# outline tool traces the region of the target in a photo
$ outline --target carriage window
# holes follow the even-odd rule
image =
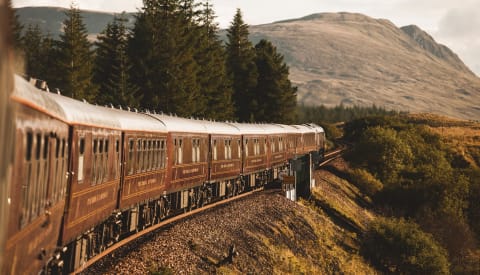
[[[115,150],[114,167],[113,165],[114,171],[114,178],[116,179],[118,178],[119,164],[120,161],[119,156],[119,140],[117,139],[115,139]]]
[[[152,162],[152,169],[158,169],[159,167],[158,157],[159,147],[159,141],[157,140],[153,140],[152,143],[152,156],[151,154]]]
[[[99,148],[99,143],[97,139],[94,139],[93,142],[93,164],[92,175],[93,181],[92,179],[91,185],[95,185],[98,181],[99,174],[98,171],[99,161],[99,157],[97,153]]]
[[[244,148],[245,151],[245,156],[248,156],[249,152],[248,147],[248,139],[245,139],[245,147],[244,145],[245,149]]]
[[[260,150],[259,141],[258,139],[255,139],[253,140],[254,144],[254,156],[259,155],[260,151],[259,153]]]
[[[83,182],[84,174],[84,160],[85,144],[85,140],[82,136],[79,141],[79,153],[78,166],[77,179],[80,184],[82,180]]]
[[[238,146],[237,150],[238,149],[237,155],[238,153],[238,159],[242,158],[241,157],[241,143],[240,139],[237,139]]]
[[[23,191],[22,209],[22,213],[20,221],[20,226],[22,227],[26,225],[29,221],[30,207],[31,203],[30,202],[31,198],[29,194],[31,193],[32,183],[32,173],[33,175],[31,159],[32,161],[33,141],[33,133],[28,131],[26,135],[25,148],[26,153],[25,158],[25,164],[26,181],[22,187]]]
[[[213,149],[212,147],[213,151],[212,149],[213,156],[213,160],[217,160],[217,141],[215,140],[213,140]]]
[[[36,138],[37,140],[36,153],[35,157],[36,155],[36,160],[39,160],[40,159],[41,149],[41,134],[37,134]]]
[[[182,140],[183,139],[176,139],[174,140],[175,150],[175,160],[176,164],[182,164],[183,160]]]
[[[108,180],[109,176],[108,158],[109,146],[109,142],[108,138],[104,140],[104,151],[103,164],[104,174],[103,181],[104,181]]]
[[[161,140],[160,143],[160,166],[161,168],[165,168],[166,162],[165,145],[166,141],[165,140]]]
[[[30,132],[27,133],[26,142],[26,160],[29,161],[31,160],[32,154],[33,138],[33,134]]]
[[[152,159],[152,142],[153,141],[149,140],[147,142],[147,152],[146,156],[147,160],[146,169],[144,170],[150,171],[152,167],[153,162]]]
[[[227,159],[228,159],[228,140],[224,140],[224,158]]]
[[[128,163],[128,175],[132,175],[133,174],[134,166],[134,141],[131,137],[129,140],[129,146]]]
[[[196,139],[192,139],[192,163],[196,163],[197,161],[197,157],[196,152],[197,154],[196,148],[197,144],[196,143]]]
[[[231,140],[228,140],[228,139],[224,141],[224,145],[225,145],[224,149],[225,159],[231,159]]]
[[[43,159],[46,160],[48,155],[49,139],[48,135],[45,135],[44,138],[43,156]]]
[[[142,150],[143,159],[142,172],[146,171],[148,168],[148,148],[148,142],[147,140],[143,140],[143,152]]]
[[[198,139],[192,139],[192,162],[195,163],[200,161],[200,140]]]
[[[142,141],[143,140],[139,139],[137,141],[137,157],[136,161],[137,167],[136,171],[137,173],[141,172],[141,170],[143,166],[143,162],[142,147]]]
[[[66,143],[65,139],[62,139],[62,167],[60,176],[61,180],[61,191],[60,189],[61,194],[61,198],[63,198],[66,193],[66,189],[67,177],[63,175],[66,175],[67,164],[68,158],[66,157],[66,153],[68,150],[68,143]]]

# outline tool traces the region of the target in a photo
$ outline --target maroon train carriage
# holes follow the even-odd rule
[[[180,209],[186,211],[203,204],[205,196],[204,183],[207,182],[208,170],[209,134],[205,126],[205,121],[188,119],[160,114],[152,114],[150,115],[163,123],[168,131],[167,142],[167,183],[165,197],[167,204],[167,212]]]
[[[324,157],[326,144],[325,143],[325,134],[324,129],[320,126],[313,123],[309,123],[311,124],[307,124],[307,125],[315,130],[315,143],[316,149],[314,155],[314,161],[315,161],[317,165]]]
[[[62,231],[60,236],[62,245],[68,244],[68,254],[73,258],[67,259],[68,264],[78,266],[86,260],[87,255],[93,255],[102,249],[101,245],[110,232],[104,222],[117,207],[117,200],[120,183],[120,157],[121,125],[116,117],[118,113],[113,109],[96,106],[52,93],[52,97],[63,109],[70,127],[70,175],[68,184],[67,205],[65,211]]]
[[[300,145],[297,148],[297,142],[300,144],[301,140],[301,133],[299,133],[297,128],[293,126],[280,124],[285,130],[285,139],[286,155],[286,159],[289,160],[294,158],[295,156],[300,154]]]
[[[239,129],[231,124],[220,122],[214,122],[206,121],[205,126],[209,134],[209,155],[208,159],[209,167],[208,180],[206,188],[206,201],[209,202],[212,198],[230,196],[243,192],[245,187],[245,184],[241,177],[242,165],[242,137]]]
[[[246,183],[246,187],[252,188],[266,184],[269,178],[267,158],[267,153],[268,143],[267,145],[268,135],[263,126],[259,124],[229,123],[239,129],[242,134],[242,175]]]
[[[296,146],[297,150],[296,154],[299,155],[304,155],[316,151],[316,144],[315,133],[316,135],[315,129],[309,126],[305,125],[293,125],[297,130],[298,133],[300,133],[300,136],[297,135],[296,141],[297,139]]]
[[[166,183],[167,169],[167,133],[165,125],[157,119],[145,114],[115,110],[118,114],[116,116],[121,125],[122,131],[122,139],[121,146],[123,154],[121,162],[123,167],[122,172],[122,179],[119,200],[119,208],[122,213],[122,220],[114,219],[113,224],[122,224],[124,229],[123,231],[132,232],[139,228],[144,228],[158,222],[168,214],[165,198],[163,196],[167,189]],[[118,231],[114,235],[116,239],[121,232]],[[118,230],[120,226],[113,228]]]
[[[286,142],[287,132],[286,128],[281,125],[275,124],[264,124],[263,126],[268,136],[267,141],[267,166],[272,169],[273,174],[273,178],[276,179],[279,171],[279,169],[284,169],[286,165],[287,158],[286,157]]]
[[[8,198],[10,203],[5,261],[3,272],[7,274],[35,274],[48,264],[55,264],[56,258],[51,256],[59,253],[57,245],[64,209],[67,182],[68,150],[68,137],[69,129],[66,121],[66,116],[62,108],[48,93],[40,91],[19,76],[15,76],[15,90],[11,100],[16,109],[16,137],[14,163],[11,189]]]

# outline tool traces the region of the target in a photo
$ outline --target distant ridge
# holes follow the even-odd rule
[[[413,39],[424,49],[428,52],[444,60],[455,68],[469,74],[474,75],[474,74],[463,62],[454,52],[447,47],[443,45],[437,43],[429,34],[422,30],[416,25],[409,25],[400,28]]]
[[[428,34],[416,26],[412,25],[399,28],[387,19],[376,19],[357,13],[340,12],[312,14],[301,18],[285,20],[263,25],[250,26],[250,39],[255,43],[264,38],[273,42],[284,56],[287,63],[290,67],[290,78],[294,84],[298,86],[298,100],[299,104],[335,106],[339,104],[369,106],[373,104],[395,110],[415,112],[429,112],[458,118],[480,120],[480,80],[460,59],[455,53],[445,46],[439,44]],[[60,33],[65,9],[48,7],[30,7],[17,9],[23,24],[38,23],[43,30],[56,38]],[[83,11],[82,14],[92,41],[113,18],[113,13]],[[134,20],[133,13],[128,13],[129,24],[133,25]],[[221,37],[225,37],[225,31],[220,32]]]

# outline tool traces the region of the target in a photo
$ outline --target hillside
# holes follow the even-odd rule
[[[453,52],[446,47],[438,44],[427,34],[414,25],[400,29],[387,20],[371,18],[360,14],[342,13],[326,13],[311,15],[303,18],[250,27],[251,38],[255,41],[264,38],[271,40],[285,56],[290,67],[291,79],[299,88],[299,102],[311,105],[324,104],[330,106],[341,104],[369,105],[374,104],[386,107],[390,109],[414,112],[430,112],[468,119],[480,119],[480,79],[473,74]]]
[[[315,175],[318,185],[311,202],[295,203],[282,196],[278,191],[267,190],[238,200],[221,207],[209,210],[179,222],[164,230],[152,233],[133,245],[119,250],[112,257],[102,260],[84,272],[86,274],[338,274],[373,274],[377,272],[359,255],[360,239],[361,233],[374,216],[365,206],[360,206],[357,201],[363,201],[363,196],[356,187],[327,171],[317,171]],[[232,264],[225,261],[228,250],[233,243],[238,253]],[[335,165],[343,165],[340,160]]]
[[[455,53],[445,46],[439,44],[428,34],[416,26],[411,25],[399,28],[386,19],[374,19],[364,15],[349,13],[321,13],[299,18],[250,27],[251,40],[256,43],[262,38],[266,38],[274,43],[290,67],[290,78],[294,84],[298,86],[298,100],[299,104],[335,106],[339,104],[369,106],[373,104],[395,110],[415,112],[428,112],[460,118],[480,120],[480,78],[474,75]],[[38,23],[44,31],[56,36],[60,33],[65,10],[58,8],[21,8],[17,10],[23,24]],[[85,11],[82,13],[92,41],[112,18],[114,14]],[[133,14],[128,14],[129,24],[133,24]],[[225,30],[219,33],[225,39]]]

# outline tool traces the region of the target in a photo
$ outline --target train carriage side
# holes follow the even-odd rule
[[[315,137],[315,131],[312,127],[305,125],[291,125],[297,129],[297,133],[299,133],[296,138],[297,142],[296,144],[297,150],[296,154],[299,155],[303,155],[307,154],[316,150]]]
[[[12,100],[16,109],[15,152],[12,182],[12,187],[8,196],[9,204],[8,238],[7,238],[4,270],[5,274],[36,274],[49,264],[54,264],[57,259],[53,256],[58,253],[57,245],[64,209],[67,181],[66,176],[68,161],[68,128],[63,110],[51,97],[48,93],[39,90],[19,76],[15,76],[15,89]]]
[[[309,126],[315,130],[315,147],[316,147],[315,151],[319,162],[324,158],[325,150],[325,134],[324,129],[320,126],[313,123],[311,123],[307,125]]]
[[[265,185],[269,179],[267,155],[268,143],[267,145],[268,136],[263,126],[259,124],[229,123],[238,128],[242,134],[242,175],[246,183],[246,187],[252,188]]]
[[[297,140],[301,140],[301,133],[298,132],[298,129],[290,125],[286,125],[280,124],[285,130],[285,138],[286,158],[288,160],[293,159],[299,150],[297,148]]]
[[[277,124],[264,124],[263,126],[268,136],[267,142],[268,144],[267,149],[268,163],[268,167],[274,170],[274,175],[277,174],[276,170],[281,167],[285,166],[287,159],[286,157],[287,153],[286,142],[287,132],[285,127],[281,125]],[[276,176],[273,177],[276,178]]]
[[[65,213],[61,235],[61,245],[68,245],[68,252],[67,266],[76,268],[91,257],[104,249],[104,238],[108,237],[105,221],[110,217],[117,207],[118,192],[120,185],[120,158],[121,126],[117,118],[118,113],[110,108],[96,106],[59,95],[51,95],[65,112],[70,128],[70,172]]]
[[[164,218],[167,214],[165,210],[165,202],[162,197],[164,192],[166,192],[166,176],[167,166],[166,162],[167,158],[166,154],[167,148],[167,130],[163,123],[147,114],[115,110],[122,130],[122,140],[119,146],[116,142],[116,148],[120,147],[123,154],[117,156],[121,161],[123,169],[115,170],[119,173],[122,173],[122,179],[119,198],[118,207],[122,214],[122,221],[115,220],[114,224],[121,224],[123,229],[121,233],[135,231],[139,227],[144,228],[154,224]],[[115,238],[119,235],[119,226],[113,228]]]
[[[242,138],[239,128],[227,123],[206,121],[205,125],[210,136],[209,139],[210,146],[208,158],[209,167],[208,180],[205,197],[208,203],[214,197],[228,197],[243,192],[245,184],[240,176],[242,167]]]
[[[168,132],[167,139],[167,176],[166,195],[168,212],[181,209],[185,211],[197,207],[201,206],[203,195],[203,184],[207,181],[208,171],[208,162],[209,136],[208,132],[203,121],[163,115],[151,114],[151,116],[159,120],[165,125]]]

